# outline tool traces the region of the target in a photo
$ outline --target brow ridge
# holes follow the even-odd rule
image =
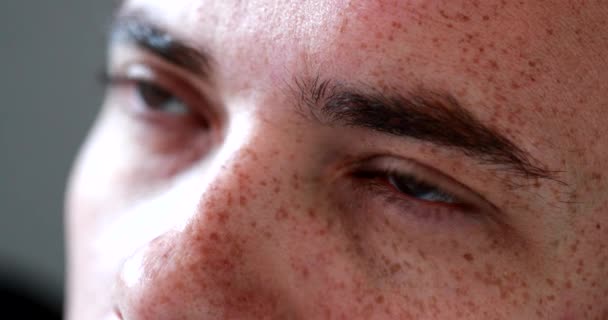
[[[202,78],[208,79],[212,70],[213,60],[207,50],[192,45],[187,42],[176,37],[160,26],[153,22],[144,14],[140,12],[129,12],[131,13],[117,15],[111,27],[110,36],[111,42],[126,43],[131,43],[153,54],[178,67],[200,76]]]
[[[470,112],[454,97],[448,93],[419,88],[404,95],[396,92],[385,93],[366,85],[348,85],[334,81],[322,80],[319,76],[308,79],[296,79],[295,84],[300,106],[305,108],[318,121],[326,125],[337,125],[364,128],[394,136],[408,138],[431,143],[438,146],[455,149],[484,165],[491,165],[500,170],[506,170],[519,177],[530,179],[555,179],[554,172],[546,169],[535,159],[498,131],[485,125]]]

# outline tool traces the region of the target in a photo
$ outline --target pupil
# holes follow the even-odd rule
[[[141,98],[147,107],[154,109],[160,109],[164,106],[172,101],[173,97],[170,93],[163,89],[157,86],[147,83],[143,82],[137,84],[137,89]]]
[[[432,197],[433,193],[439,192],[435,188],[424,183],[417,181],[411,177],[401,177],[401,178],[392,176],[394,177],[390,177],[390,183],[400,191],[413,197],[426,199],[427,198]]]

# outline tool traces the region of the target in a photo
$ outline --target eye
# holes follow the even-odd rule
[[[104,75],[103,82],[111,91],[111,96],[116,97],[117,104],[136,117],[149,123],[182,126],[209,128],[209,113],[207,100],[189,83],[178,76],[172,76],[172,72],[164,72],[145,65],[134,64],[121,71]]]
[[[355,177],[360,180],[364,180],[373,185],[375,189],[381,188],[384,191],[390,191],[392,195],[398,194],[407,199],[414,200],[441,205],[460,205],[465,202],[453,194],[430,182],[425,181],[411,173],[400,172],[393,169],[376,169],[366,168],[355,173]]]
[[[394,200],[399,199],[408,202],[408,206],[415,203],[422,205],[449,208],[469,209],[486,207],[486,201],[464,185],[438,171],[418,163],[412,160],[382,156],[375,158],[371,158],[358,163],[351,171],[353,176],[361,185],[370,187],[369,191],[385,195]]]
[[[456,197],[447,192],[440,189],[439,188],[428,183],[420,180],[410,175],[389,173],[386,178],[387,182],[398,191],[406,195],[416,199],[431,202],[438,202],[448,204],[455,204],[459,202]]]
[[[158,112],[162,112],[174,115],[184,115],[189,112],[189,108],[178,98],[168,91],[153,83],[142,81],[134,81],[134,89],[136,92],[137,97],[143,107]]]

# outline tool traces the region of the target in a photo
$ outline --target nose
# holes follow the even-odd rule
[[[198,193],[200,200],[190,210],[178,228],[171,228],[139,249],[124,262],[119,274],[115,292],[116,312],[121,318],[130,320],[151,319],[238,319],[281,318],[286,311],[281,309],[284,305],[281,301],[283,295],[275,279],[281,276],[277,269],[276,239],[283,238],[279,233],[287,234],[289,227],[276,224],[288,214],[283,207],[285,203],[293,203],[293,188],[286,188],[285,184],[292,184],[297,177],[298,162],[287,155],[288,151],[272,149],[283,144],[260,136],[245,139],[236,145],[232,143],[231,150],[224,152],[222,163],[216,169],[206,169],[192,175],[207,175],[208,182]],[[298,214],[291,210],[289,214]]]

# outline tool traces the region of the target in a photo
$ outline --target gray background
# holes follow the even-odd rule
[[[29,0],[0,0],[0,7],[0,151],[0,280],[10,279],[29,288],[55,306],[61,306],[63,295],[64,267],[64,251],[62,217],[65,182],[76,152],[95,116],[104,91],[96,81],[96,73],[103,65],[105,54],[105,31],[110,20],[112,1],[55,0],[51,1]]]

